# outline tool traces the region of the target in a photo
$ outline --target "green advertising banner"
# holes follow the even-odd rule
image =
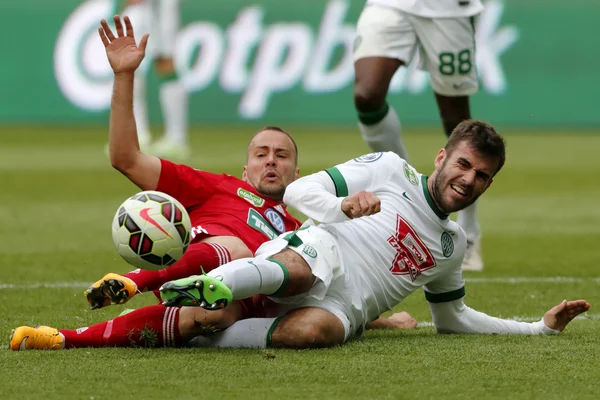
[[[355,124],[352,94],[353,75],[352,52],[356,22],[365,0],[222,0],[218,1],[184,0],[181,6],[183,21],[175,52],[176,63],[183,83],[190,93],[191,123],[229,123],[259,121],[272,123]],[[516,1],[487,0],[485,12],[477,18],[477,61],[481,90],[472,100],[474,115],[501,124],[548,127],[561,126],[600,126],[595,96],[600,90],[597,66],[600,61],[600,36],[596,28],[600,2],[585,0],[538,0]],[[111,95],[111,71],[96,31],[100,19],[108,17],[116,10],[112,0],[3,0],[0,9],[0,51],[3,57],[0,67],[0,123],[105,123]],[[389,98],[406,124],[438,124],[438,115],[426,73],[412,67],[401,69],[393,80]],[[161,115],[156,96],[150,104],[150,113],[155,119]],[[149,73],[150,93],[156,93],[157,79]],[[135,22],[136,6],[125,10]],[[138,38],[144,29],[137,29]]]

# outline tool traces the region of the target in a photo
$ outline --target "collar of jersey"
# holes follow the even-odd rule
[[[422,175],[422,184],[424,195],[428,204],[432,210],[439,218],[443,220],[448,218],[448,214],[446,214],[439,210],[439,209],[434,202],[428,189],[427,182],[427,178],[429,178],[425,175]]]

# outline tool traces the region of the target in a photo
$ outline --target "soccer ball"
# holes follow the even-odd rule
[[[184,207],[173,197],[159,191],[143,191],[127,199],[118,209],[112,224],[112,238],[118,253],[128,262],[136,267],[147,270],[157,270],[165,268],[176,262],[185,252],[190,242],[191,221],[188,214]]]

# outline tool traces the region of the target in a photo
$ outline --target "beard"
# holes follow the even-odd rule
[[[465,198],[458,202],[454,202],[452,205],[445,202],[443,196],[443,187],[447,181],[446,174],[444,170],[445,162],[444,162],[432,185],[431,195],[434,202],[441,211],[446,214],[449,214],[453,212],[459,211],[473,204],[478,199],[481,194],[473,195],[469,198]],[[469,189],[473,191],[473,188]]]
[[[283,200],[283,198],[285,191],[285,186],[281,184],[264,184],[260,183],[262,184],[257,185],[257,191],[261,194],[271,199],[279,202]]]

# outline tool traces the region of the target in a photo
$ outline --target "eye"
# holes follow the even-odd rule
[[[284,159],[288,157],[284,154],[278,154],[277,157],[280,158]]]

